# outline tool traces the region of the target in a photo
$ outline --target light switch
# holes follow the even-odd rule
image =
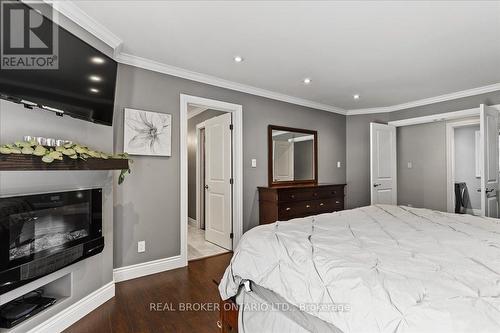
[[[257,166],[257,160],[256,159],[252,159],[251,162],[251,164],[252,168],[256,168]]]
[[[337,163],[337,168],[341,168],[341,163],[339,160]]]
[[[138,251],[139,253],[144,252],[145,252],[145,241],[139,241],[138,244]]]
[[[407,164],[408,169],[412,169],[412,163],[410,160]]]

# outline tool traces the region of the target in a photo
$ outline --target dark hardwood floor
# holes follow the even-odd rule
[[[114,298],[110,300],[70,327],[65,332],[69,333],[92,332],[114,332],[118,333],[125,332],[219,332],[216,324],[219,318],[219,313],[217,309],[207,307],[218,303],[219,297],[217,287],[213,282],[221,277],[230,260],[232,253],[228,253],[204,259],[189,262],[188,267],[178,269],[123,282],[116,284],[116,293]],[[188,304],[195,305],[205,305],[206,310],[196,311],[187,309]]]

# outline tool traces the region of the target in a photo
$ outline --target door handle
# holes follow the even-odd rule
[[[495,190],[494,188],[488,189],[487,187],[486,189],[486,194],[489,193],[494,192]],[[478,191],[476,192],[481,192],[481,188],[480,188],[476,190]]]
[[[210,186],[206,185],[203,187],[208,190],[210,188],[208,187]]]
[[[377,183],[376,183],[372,186],[376,187],[380,186],[383,184]]]

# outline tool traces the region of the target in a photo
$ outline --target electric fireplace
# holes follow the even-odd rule
[[[0,294],[4,293],[26,283],[83,259],[101,252],[104,247],[104,239],[102,235],[102,189],[90,189],[74,191],[0,198]]]

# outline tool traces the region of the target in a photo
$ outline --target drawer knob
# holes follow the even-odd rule
[[[338,191],[332,191],[332,193],[334,196],[337,192]]]
[[[293,198],[291,199],[295,198],[295,195],[291,194],[293,195],[290,195],[290,198]]]
[[[340,201],[336,201],[336,204],[340,204]]]
[[[222,329],[222,322],[221,321],[217,321],[217,327],[221,329]]]
[[[320,206],[324,206],[324,203],[320,203]]]
[[[306,208],[310,208],[310,205],[306,205]]]
[[[292,208],[288,207],[287,206],[286,211],[290,211],[291,209]]]
[[[314,192],[313,195],[314,196],[318,196],[318,193]]]

